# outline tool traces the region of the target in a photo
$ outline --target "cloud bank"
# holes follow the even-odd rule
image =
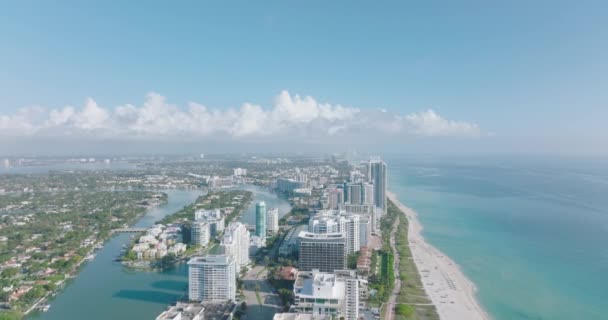
[[[477,137],[481,134],[478,125],[470,122],[447,120],[431,109],[403,115],[380,109],[363,109],[319,102],[312,97],[295,95],[283,91],[275,97],[273,105],[269,108],[246,102],[240,108],[214,109],[193,102],[182,108],[168,102],[164,96],[156,93],[148,93],[142,106],[128,104],[110,108],[100,106],[90,97],[80,109],[70,106],[60,108],[30,107],[23,108],[11,115],[0,115],[0,136],[5,139],[28,138],[46,138],[71,140],[174,141],[197,141],[214,139],[244,141],[252,139],[272,140],[303,139],[317,139],[353,137],[364,138],[371,140],[384,137]]]

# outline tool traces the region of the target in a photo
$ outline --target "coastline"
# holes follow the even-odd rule
[[[24,318],[40,307],[41,304],[49,304],[52,298],[65,289],[65,286],[68,280],[75,279],[78,275],[83,264],[93,259],[94,259],[95,253],[103,248],[109,240],[113,238],[114,232],[111,231],[110,233],[98,239],[88,252],[74,267],[71,271],[65,275],[64,279],[58,282],[54,290],[50,291],[31,305],[28,309],[23,312],[22,316]],[[163,204],[167,203],[168,196],[165,192],[160,192],[164,195],[161,201],[156,202],[143,206],[145,209],[134,217],[128,223],[129,226],[133,225],[147,214],[150,209],[157,207]]]
[[[422,235],[422,226],[417,218],[417,212],[402,204],[394,193],[387,192],[388,197],[406,216],[408,220],[408,239],[411,252],[426,293],[434,304],[441,319],[446,320],[458,320],[462,319],[477,320],[487,320],[491,319],[476,299],[476,288],[473,282],[464,275],[456,263],[436,248],[425,241]]]

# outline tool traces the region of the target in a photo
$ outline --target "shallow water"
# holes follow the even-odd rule
[[[608,306],[605,302],[608,297],[608,203],[608,162],[603,160],[535,158],[521,159],[497,158],[471,159],[448,159],[410,158],[393,156],[386,159],[389,166],[389,188],[398,195],[400,200],[418,212],[425,238],[457,262],[465,273],[478,287],[478,297],[485,309],[496,319],[608,319]]]

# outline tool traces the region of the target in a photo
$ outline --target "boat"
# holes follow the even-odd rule
[[[51,305],[49,304],[45,305],[40,309],[44,312],[46,312],[50,309]]]

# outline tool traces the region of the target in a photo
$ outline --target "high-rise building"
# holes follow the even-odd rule
[[[194,221],[192,225],[191,232],[191,240],[192,244],[196,245],[205,246],[209,243],[210,237],[210,224],[207,222],[198,220],[200,221]]]
[[[359,215],[353,214],[340,214],[341,225],[341,232],[345,233],[346,237],[347,245],[346,250],[347,254],[353,253],[359,251],[360,247],[360,234]]]
[[[237,177],[239,176],[243,176],[247,175],[247,169],[241,168],[235,168],[233,171],[233,175]]]
[[[379,218],[377,214],[381,209],[377,208],[374,204],[366,204],[356,205],[348,204],[344,204],[339,206],[339,211],[345,211],[349,213],[357,214],[362,215],[368,215],[370,218],[371,232],[376,232],[377,230],[378,223],[377,219]]]
[[[338,209],[340,204],[344,204],[344,190],[341,188],[334,188],[328,190],[328,208],[332,210]]]
[[[330,272],[320,272],[316,270],[310,271],[302,271],[298,272],[294,285],[294,303],[291,307],[290,312],[306,312],[318,315],[329,315],[336,319],[354,320],[358,320],[359,302],[359,282],[355,271],[347,270],[338,270]]]
[[[387,205],[387,167],[385,162],[381,160],[370,160],[369,165],[369,177],[374,186],[374,203],[377,207],[382,209],[382,212],[386,213]]]
[[[210,255],[201,257],[194,257],[188,261],[189,271],[189,300],[205,302],[219,302],[234,301],[236,297],[236,265],[234,259],[228,255]]]
[[[260,237],[261,238],[266,238],[266,218],[267,214],[266,209],[266,205],[264,201],[256,203],[256,236]]]
[[[213,210],[195,210],[195,221],[200,221],[209,223],[210,234],[210,238],[214,238],[225,229],[225,219],[222,215],[219,209]]]
[[[352,184],[348,184],[349,192],[349,203],[354,204],[362,204],[363,202],[363,188],[362,184],[358,183],[350,183]]]
[[[238,272],[249,264],[249,256],[250,236],[249,232],[244,224],[240,222],[231,222],[225,230],[224,234],[220,243],[220,252],[233,257],[236,265],[236,271]]]
[[[292,193],[294,190],[304,188],[306,187],[306,183],[297,181],[294,179],[291,179],[280,178],[275,181],[276,186],[276,189],[281,192]]]
[[[346,252],[349,254],[358,251],[360,247],[360,243],[359,241],[360,237],[359,232],[360,228],[359,223],[359,215],[335,210],[325,210],[319,212],[309,220],[309,232],[320,234],[329,233],[343,233],[346,239]]]
[[[278,208],[271,208],[267,210],[266,223],[267,229],[266,231],[270,234],[274,234],[278,233],[279,229],[279,215]]]
[[[306,184],[308,180],[307,177],[307,175],[303,173],[297,173],[294,178],[295,181],[298,182]]]
[[[313,233],[320,234],[333,233],[337,233],[341,232],[340,220],[335,217],[319,215],[309,219],[308,231]]]
[[[303,231],[298,235],[299,245],[299,264],[300,270],[309,271],[316,269],[325,272],[333,272],[333,270],[340,270],[346,268],[346,259],[347,255],[346,248],[346,236],[342,233],[317,234]]]
[[[360,284],[355,270],[335,270],[334,274],[338,283],[344,283],[345,290],[344,299],[343,316],[345,320],[355,320],[359,319],[359,300]]]
[[[359,243],[360,247],[367,247],[369,243],[370,237],[371,239],[372,223],[372,216],[367,214],[364,214],[359,216]]]
[[[350,203],[350,190],[349,186],[347,182],[344,182],[342,187],[343,191],[343,203]]]
[[[363,190],[362,192],[363,198],[361,204],[374,204],[374,190],[373,185],[372,183],[364,182],[366,183],[362,183]]]

